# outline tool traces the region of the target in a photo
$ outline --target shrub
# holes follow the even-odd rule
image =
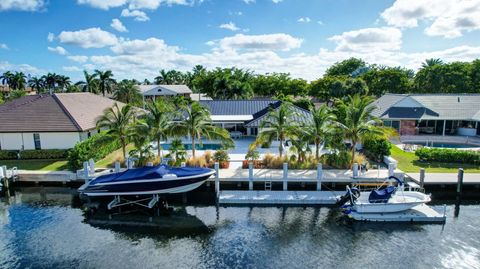
[[[64,159],[68,157],[68,154],[69,150],[59,149],[45,149],[41,150],[26,150],[20,151],[20,159],[26,159],[24,160],[33,159]]]
[[[274,157],[271,153],[267,153],[266,155],[265,153],[263,160],[263,164],[265,167],[269,167],[271,163],[274,158]]]
[[[206,167],[207,165],[206,159],[204,154],[203,156],[195,157],[193,157],[186,161],[186,165],[188,166],[199,167]]]
[[[351,153],[348,151],[338,151],[328,154],[326,154],[322,155],[322,162],[334,168],[344,169],[348,169],[350,165],[351,157]]]
[[[437,162],[447,162],[460,163],[480,165],[480,152],[465,150],[448,149],[432,148],[422,148],[415,151],[415,155],[422,161]]]
[[[229,157],[227,152],[223,150],[218,150],[214,153],[213,158],[213,160],[217,162],[224,162],[229,161]]]
[[[172,160],[170,160],[169,165],[175,166],[179,166],[182,162],[186,162],[187,154],[185,147],[180,139],[175,139],[171,141],[170,153],[165,156],[168,158],[172,158]]]
[[[14,150],[0,150],[0,160],[10,160],[17,159],[18,157],[18,151]]]
[[[381,161],[385,155],[388,156],[390,155],[391,144],[387,139],[383,138],[369,138],[364,141],[363,142],[364,152],[367,157],[373,160],[377,161]]]
[[[357,163],[359,166],[363,164],[368,164],[368,161],[365,155],[358,153],[359,154],[355,154],[355,159],[354,157],[353,163]]]
[[[254,161],[259,159],[260,158],[260,154],[259,154],[258,150],[254,149],[249,149],[246,155],[245,154],[245,159],[249,161]]]
[[[103,158],[110,153],[120,148],[121,146],[119,142],[110,138],[105,132],[103,132],[92,136],[85,140],[76,144],[73,149],[69,151],[68,158],[68,165],[71,170],[77,170],[83,168],[83,162],[92,159],[97,161]]]
[[[204,155],[205,161],[208,165],[209,164],[213,162],[212,153],[211,151],[205,151]]]

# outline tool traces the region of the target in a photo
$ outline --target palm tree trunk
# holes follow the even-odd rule
[[[124,142],[122,140],[121,144],[122,146],[122,150],[124,161],[125,163],[126,161],[126,146]]]
[[[160,143],[161,141],[159,140],[161,140],[159,136],[157,139],[157,154],[160,159],[161,157],[162,149]]]
[[[352,139],[352,157],[350,165],[351,168],[353,168],[354,161],[355,155],[355,151],[356,141],[353,141]]]
[[[282,157],[283,153],[283,139],[284,138],[280,137],[279,153],[280,157]]]
[[[191,133],[192,149],[192,157],[195,158],[195,140],[194,133]]]
[[[315,141],[316,151],[316,159],[318,162],[319,158],[319,142],[317,141]]]

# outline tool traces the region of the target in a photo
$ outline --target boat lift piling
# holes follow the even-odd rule
[[[322,165],[323,164],[319,163],[317,165],[317,172],[316,176],[317,180],[317,186],[316,190],[319,191],[321,191],[321,181],[322,183],[323,173]]]
[[[457,185],[456,196],[456,200],[454,212],[454,217],[458,217],[460,209],[460,206],[463,187],[464,170],[463,168],[459,168],[458,170]]]
[[[283,163],[283,191],[287,191],[288,189],[288,163]]]
[[[220,188],[219,171],[219,163],[217,162],[214,163],[215,175],[215,188],[216,196],[218,197],[220,193]]]
[[[253,162],[250,161],[248,165],[249,169],[249,190],[253,190]]]
[[[424,188],[425,176],[425,170],[426,169],[422,168],[420,170],[420,178],[419,182],[420,184],[420,188],[424,189],[422,188]]]

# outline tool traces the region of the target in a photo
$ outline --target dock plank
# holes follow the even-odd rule
[[[334,191],[220,191],[218,200],[220,204],[240,205],[255,204],[282,205],[331,205],[335,204],[338,196],[344,194],[344,192]]]

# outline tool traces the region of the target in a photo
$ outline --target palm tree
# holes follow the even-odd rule
[[[443,63],[443,61],[441,59],[437,58],[429,58],[431,59],[426,59],[424,63],[422,63],[422,68],[432,67],[433,66],[438,65],[442,65]]]
[[[195,157],[195,142],[197,141],[202,144],[201,138],[204,137],[207,139],[217,139],[221,140],[223,145],[227,147],[233,145],[233,141],[230,137],[230,135],[226,129],[217,127],[212,123],[210,111],[204,106],[197,102],[193,102],[190,106],[184,106],[182,110],[183,110],[185,116],[183,120],[175,124],[175,129],[178,134],[189,135],[191,139],[192,147],[192,156]]]
[[[314,107],[310,110],[311,114],[311,117],[307,123],[304,130],[306,136],[309,140],[314,142],[315,146],[315,156],[318,161],[319,158],[319,153],[320,145],[326,142],[333,133],[335,129],[334,127],[334,123],[336,119],[335,115],[331,112],[327,105],[323,105],[319,108]]]
[[[165,100],[161,98],[156,100],[153,102],[148,102],[146,108],[149,112],[146,116],[146,122],[150,128],[152,136],[152,138],[156,140],[158,148],[157,149],[157,154],[160,158],[162,156],[162,152],[161,141],[168,138],[169,136],[173,135],[174,126],[172,122],[174,119],[175,115],[174,111],[175,109],[170,102],[165,101]]]
[[[42,78],[44,81],[45,85],[49,90],[50,93],[52,93],[56,87],[59,79],[59,75],[58,75],[54,73],[49,73],[46,75],[42,76]]]
[[[126,159],[126,147],[129,140],[129,129],[130,125],[135,117],[135,112],[132,106],[126,105],[120,108],[116,102],[113,106],[104,110],[104,114],[98,119],[97,124],[98,129],[104,128],[108,129],[107,133],[112,137],[120,142],[122,149],[124,160]]]
[[[131,124],[128,129],[128,135],[129,139],[133,144],[136,148],[134,150],[130,151],[130,155],[136,155],[138,158],[138,163],[141,165],[145,165],[146,160],[152,157],[151,149],[152,151],[152,146],[149,142],[151,141],[150,130],[150,126],[146,122],[142,120],[138,120]]]
[[[280,144],[279,147],[279,154],[281,158],[283,154],[284,143],[287,138],[295,138],[300,130],[299,125],[295,119],[297,113],[293,109],[292,104],[285,102],[280,105],[278,109],[270,111],[265,120],[261,122],[259,126],[262,130],[258,136],[256,143],[263,143],[267,142],[269,143],[278,138]]]
[[[3,73],[0,77],[1,80],[3,85],[10,84],[10,82],[12,79],[14,75],[12,72],[8,71],[7,71]]]
[[[342,100],[339,102],[337,114],[342,116],[337,116],[337,124],[344,138],[351,141],[351,155],[352,153],[351,166],[353,166],[356,144],[365,138],[371,136],[383,135],[384,131],[376,125],[380,123],[378,118],[372,116],[371,113],[375,108],[372,104],[374,100],[372,96],[362,96],[358,95],[349,96],[346,101]]]
[[[56,81],[58,88],[64,90],[69,86],[71,85],[71,81],[69,77],[68,76],[58,75],[57,76]]]
[[[33,77],[29,79],[28,83],[31,88],[37,92],[37,95],[44,87],[44,80],[40,77]]]
[[[121,102],[129,104],[135,104],[139,103],[142,99],[142,94],[140,93],[138,88],[136,84],[132,81],[126,80],[122,80],[117,86],[114,91],[113,96],[114,99]]]
[[[104,96],[106,96],[106,93],[111,93],[112,91],[113,86],[116,82],[113,78],[113,74],[111,70],[102,71],[98,70],[95,70],[95,74],[98,76],[99,88],[103,95]]]
[[[20,90],[24,90],[25,89],[26,79],[26,75],[22,72],[15,72],[15,74],[11,77],[10,81],[10,85],[12,88],[13,89]]]
[[[99,93],[98,92],[98,82],[96,79],[97,75],[96,73],[90,74],[85,70],[83,71],[85,80],[84,81],[80,81],[75,84],[76,85],[80,86],[83,92]]]

